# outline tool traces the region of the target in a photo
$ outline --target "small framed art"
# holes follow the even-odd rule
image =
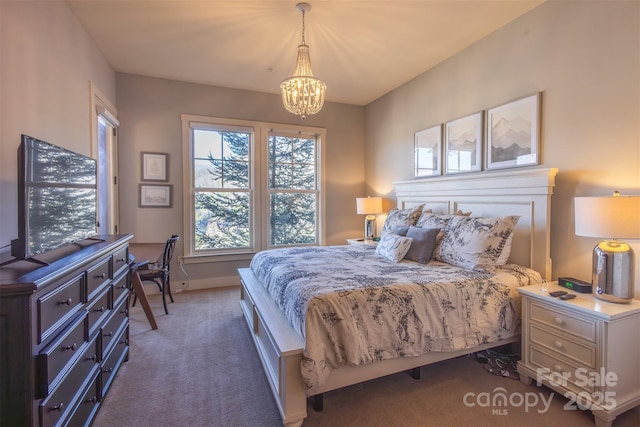
[[[540,160],[539,151],[539,127],[540,93],[507,103],[497,107],[487,110],[487,136],[486,163],[487,169],[493,169],[534,165],[538,165]]]
[[[441,175],[442,171],[441,161],[442,141],[442,126],[438,125],[415,133],[415,147],[414,176],[432,176]]]
[[[157,153],[141,152],[141,161],[142,181],[168,181],[168,161],[169,155],[165,153]]]
[[[171,208],[172,185],[167,185],[139,184],[139,207],[148,207]]]
[[[445,174],[451,174],[467,172],[480,171],[482,166],[482,139],[483,134],[482,125],[482,111],[445,123]]]

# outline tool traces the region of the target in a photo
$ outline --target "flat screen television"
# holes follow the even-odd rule
[[[23,134],[18,152],[18,239],[12,241],[11,255],[18,259],[31,259],[38,254],[95,236],[97,229],[97,165],[94,159],[37,139]]]

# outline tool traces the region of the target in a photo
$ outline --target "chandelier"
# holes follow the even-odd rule
[[[314,77],[311,68],[309,48],[305,43],[305,23],[304,18],[306,13],[311,10],[311,5],[307,3],[297,3],[296,8],[302,15],[302,43],[298,46],[296,66],[293,76],[286,79],[280,85],[283,103],[287,111],[300,116],[303,121],[308,115],[318,113],[322,108],[324,101],[326,88],[326,84],[322,81]]]

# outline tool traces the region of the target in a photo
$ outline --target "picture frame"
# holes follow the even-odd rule
[[[139,207],[144,208],[172,208],[172,185],[143,184],[139,184]]]
[[[161,153],[141,152],[141,167],[142,181],[168,181],[168,167],[169,155],[166,153]]]
[[[540,92],[487,110],[486,119],[487,138],[486,157],[486,169],[495,169],[536,165],[540,163]]]
[[[442,125],[440,124],[429,128],[416,132],[414,138],[414,177],[431,176],[438,176],[442,174]]]
[[[445,123],[445,147],[444,151],[445,169],[445,174],[453,174],[480,171],[482,170],[483,121],[483,112],[477,112]]]

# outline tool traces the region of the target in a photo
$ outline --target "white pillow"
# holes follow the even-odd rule
[[[407,209],[401,209],[393,208],[388,214],[382,230],[382,235],[389,232],[393,232],[394,227],[401,226],[410,226],[415,225],[422,212],[423,204],[421,205]]]
[[[513,232],[512,232],[507,239],[505,243],[502,251],[499,257],[496,262],[496,265],[501,266],[501,265],[505,265],[508,261],[511,252],[513,236]]]
[[[440,251],[440,257],[443,262],[469,269],[480,269],[497,265],[497,261],[502,253],[508,238],[512,233],[520,216],[492,217],[475,217],[453,216],[449,222],[441,242]]]
[[[389,232],[383,234],[376,247],[376,253],[381,256],[391,261],[396,263],[403,259],[411,246],[413,239],[411,238],[400,236]]]

